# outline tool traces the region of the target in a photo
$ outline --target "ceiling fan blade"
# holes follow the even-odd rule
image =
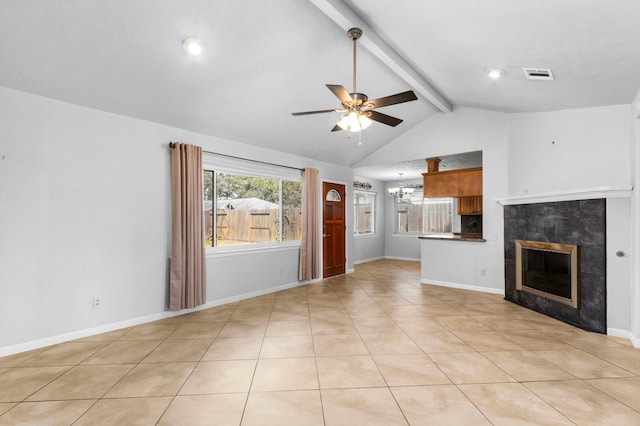
[[[413,91],[408,91],[400,93],[380,98],[368,101],[367,104],[372,104],[374,108],[378,108],[401,103],[417,100],[417,97]]]
[[[373,110],[365,112],[365,114],[372,120],[394,127],[398,125],[403,122],[403,120],[395,117],[393,117]]]
[[[352,104],[353,100],[350,95],[344,87],[340,85],[336,85],[326,84],[326,85],[343,104]]]
[[[340,131],[344,130],[339,126],[337,124],[332,128],[331,132]]]
[[[294,116],[306,115],[315,114],[324,113],[335,112],[339,112],[343,110],[339,109],[328,109],[326,110],[307,111],[301,112],[295,112],[291,114]]]

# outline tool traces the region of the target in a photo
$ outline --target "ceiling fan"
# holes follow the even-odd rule
[[[295,116],[324,113],[333,112],[343,112],[345,113],[331,131],[347,130],[348,134],[351,132],[357,132],[368,127],[372,122],[372,120],[394,127],[400,124],[404,120],[375,111],[374,109],[406,102],[417,100],[417,97],[413,91],[408,91],[368,101],[368,97],[363,93],[357,92],[356,85],[356,46],[358,38],[362,36],[362,30],[358,28],[352,28],[347,31],[347,35],[353,42],[353,92],[349,93],[343,86],[339,85],[327,84],[327,88],[340,100],[342,107],[333,109],[299,112],[291,113]]]

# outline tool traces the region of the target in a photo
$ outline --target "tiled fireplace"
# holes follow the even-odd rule
[[[596,199],[511,205],[504,205],[505,271],[505,299],[586,330],[605,333],[607,329],[606,318],[606,199]]]

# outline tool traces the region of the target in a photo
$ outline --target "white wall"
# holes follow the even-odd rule
[[[0,193],[0,280],[3,294],[0,298],[0,346],[11,345],[163,311],[166,305],[166,283],[169,207],[167,150],[162,148],[172,137],[185,135],[165,127],[126,118],[0,87],[0,126],[3,134],[0,142]],[[92,309],[92,297],[100,297],[103,309]]]
[[[474,276],[474,280],[465,284],[497,289],[504,289],[503,216],[502,207],[494,200],[507,195],[507,142],[508,114],[468,108],[458,108],[451,113],[432,116],[360,162],[356,166],[387,164],[410,160],[482,150],[483,154],[483,232],[487,240],[476,252],[474,262],[487,268],[487,276],[481,276],[479,271]],[[420,259],[420,241],[415,237],[390,236],[387,230],[386,247],[386,256],[393,257]],[[453,248],[451,261],[442,265],[443,272],[451,274],[464,265],[462,245],[459,249]],[[386,216],[387,229],[393,230],[392,214],[387,203]]]
[[[353,237],[354,254],[353,258],[355,264],[368,262],[374,260],[383,259],[385,255],[385,208],[386,190],[383,182],[373,179],[354,176],[354,180],[371,183],[372,187],[370,191],[376,193],[375,216],[375,230],[374,234],[368,235],[358,235]],[[352,208],[350,204],[347,208]]]
[[[634,186],[631,202],[631,236],[632,241],[631,256],[631,320],[631,331],[635,346],[640,347],[640,197],[638,194],[638,188],[640,184],[640,89],[636,94],[631,105],[631,153],[630,158],[632,178],[632,182]]]
[[[77,337],[87,330],[96,330],[165,313],[167,308],[167,277],[169,250],[170,198],[168,141],[179,141],[201,146],[206,150],[297,167],[319,168],[320,179],[346,183],[351,188],[352,172],[347,168],[202,135],[171,127],[108,113],[0,87],[0,269],[1,296],[0,304],[0,352],[7,348],[25,350],[34,345],[54,343],[65,337]],[[207,301],[211,303],[297,283],[298,250],[277,250],[243,255],[207,257]],[[347,229],[347,268],[353,268],[352,222],[348,214]],[[92,309],[93,297],[100,297],[102,309]]]
[[[501,288],[493,285],[489,276],[482,275],[482,271],[487,268],[484,242],[458,241],[425,239],[421,239],[421,283],[430,284],[487,292],[504,295],[504,284]]]
[[[631,330],[632,299],[631,270],[633,259],[631,255],[632,249],[631,216],[631,200],[627,198],[612,198],[606,200],[606,222],[607,244],[606,248],[607,264],[607,325],[608,329],[625,330]],[[619,251],[625,253],[623,257],[616,256]]]
[[[626,157],[630,150],[629,128],[629,104],[616,106],[567,110],[539,113],[529,113],[509,114],[509,195],[523,195],[527,190],[529,194],[597,187],[630,185],[630,168]]]

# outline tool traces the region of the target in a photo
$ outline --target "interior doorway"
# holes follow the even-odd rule
[[[327,278],[333,276],[345,273],[346,260],[345,251],[345,234],[346,230],[345,215],[345,185],[327,182],[323,182],[323,278]]]

